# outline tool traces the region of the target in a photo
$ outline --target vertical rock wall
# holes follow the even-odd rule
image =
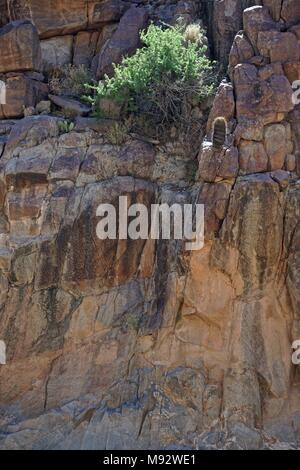
[[[299,257],[300,239],[299,108],[292,103],[292,80],[299,78],[299,17],[297,2],[273,0],[243,11],[243,30],[235,36],[229,57],[229,79],[221,83],[207,123],[207,135],[199,154],[199,177],[195,178],[195,160],[176,142],[161,146],[131,138],[122,146],[111,145],[107,138],[112,123],[78,118],[75,129],[62,135],[59,130],[59,117],[39,116],[0,121],[0,337],[7,345],[7,364],[0,367],[0,447],[6,449],[72,449],[165,448],[183,446],[190,448],[298,448],[300,443],[299,370],[291,362],[291,343],[299,337]],[[148,206],[154,202],[205,203],[205,248],[199,252],[187,253],[182,242],[98,240],[96,236],[96,209],[100,202],[117,203],[119,195],[128,195],[130,202],[142,202]],[[90,18],[70,10],[69,24],[62,23],[59,8],[54,23],[49,24],[49,14],[36,13],[32,29],[48,42],[51,34],[77,35]],[[214,119],[221,115],[228,121],[228,136],[222,149],[213,148],[211,137]],[[91,13],[96,23],[106,14],[107,22],[126,13],[119,10],[119,2],[88,2],[101,8]],[[217,12],[224,2],[226,19],[240,11],[241,1],[214,2]],[[239,20],[228,28],[218,23],[217,31],[239,32],[242,19],[238,15]],[[15,76],[43,83],[32,70]],[[7,2],[17,21],[22,2]],[[161,9],[165,15],[179,6],[172,2]],[[71,6],[80,10],[84,2],[77,1]],[[27,53],[28,62],[34,70],[34,59]],[[22,20],[13,27],[24,28]]]

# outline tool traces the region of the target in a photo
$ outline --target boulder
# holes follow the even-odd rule
[[[40,44],[36,28],[33,24],[26,20],[10,22],[0,30],[0,48],[1,52],[0,65],[0,73],[23,71],[30,70],[40,70],[41,64],[41,53]]]
[[[89,28],[99,28],[104,24],[110,22],[118,22],[125,11],[128,7],[127,3],[121,0],[105,0],[100,2],[98,1],[88,2],[88,18]]]
[[[27,185],[27,187],[47,184],[47,176],[53,157],[53,152],[48,152],[49,148],[46,143],[43,147],[44,154],[33,152],[24,156],[21,158],[16,157],[11,159],[6,166],[5,174],[5,178],[7,186],[14,186],[13,190],[24,189]]]
[[[288,171],[277,169],[278,170],[272,171],[271,176],[273,180],[277,182],[282,190],[286,189],[289,185],[290,175]]]
[[[229,449],[234,450],[255,450],[263,448],[263,440],[261,434],[256,430],[251,429],[241,422],[235,424],[231,427],[229,435],[232,439],[232,443],[229,445]]]
[[[237,148],[233,146],[227,149],[226,149],[224,158],[222,160],[218,170],[218,175],[220,178],[227,179],[236,178],[238,174],[239,170],[239,153]]]
[[[254,56],[254,50],[248,39],[243,31],[241,31],[236,35],[230,52],[229,59],[229,66],[234,67],[239,64],[247,62]]]
[[[210,112],[207,125],[207,133],[209,134],[212,130],[214,120],[218,117],[224,117],[228,123],[234,117],[235,111],[235,103],[234,92],[232,84],[224,80],[221,83],[219,87]]]
[[[41,100],[36,106],[36,112],[39,114],[50,114],[51,112],[51,101],[49,100]]]
[[[286,127],[282,124],[273,124],[266,127],[264,131],[264,144],[266,152],[269,158],[269,164],[271,170],[279,170],[283,168],[288,149],[287,148],[287,137]]]
[[[26,18],[32,21],[36,26],[39,34],[41,38],[48,38],[60,35],[71,34],[86,29],[88,23],[87,4],[86,0],[55,0],[46,1],[34,0],[22,0],[16,1],[12,0],[8,0],[10,16],[11,20],[21,19]]]
[[[219,182],[211,183],[204,183],[198,197],[197,204],[205,204],[205,239],[210,240],[214,238],[220,229],[222,222],[226,216],[232,185],[224,180]]]
[[[175,7],[174,16],[172,24],[176,23],[180,18],[182,22],[183,22],[183,24],[187,25],[193,22],[197,13],[197,6],[193,0],[180,0],[176,3],[178,4]]]
[[[38,146],[48,139],[58,135],[58,119],[52,116],[33,116],[17,121],[12,127],[8,139],[5,151],[5,155],[1,158],[5,160],[10,159],[14,154],[15,151],[17,155],[20,149],[21,148],[29,148]]]
[[[284,72],[291,84],[293,84],[294,81],[300,80],[300,63],[299,61],[297,62],[288,62],[284,64]]]
[[[259,32],[266,31],[277,31],[280,29],[278,24],[271,18],[268,7],[255,6],[244,10],[243,14],[243,18],[244,28],[246,34],[255,49],[257,45],[257,41]]]
[[[104,48],[112,37],[118,27],[118,23],[109,23],[111,24],[107,24],[102,27],[97,41],[96,50],[95,54],[91,62],[91,69],[94,76],[96,76],[99,60],[100,55]]]
[[[289,31],[294,33],[297,37],[299,41],[300,39],[300,24],[296,24],[298,25],[295,25],[289,28]]]
[[[219,59],[222,64],[227,65],[229,55],[235,35],[243,28],[243,10],[256,4],[256,0],[222,0],[224,1],[211,2],[207,2],[210,37],[212,43],[215,56]]]
[[[106,44],[100,55],[97,71],[97,78],[101,78],[106,74],[111,75],[113,72],[113,63],[117,64],[120,63],[123,57],[133,54],[136,50],[140,42],[139,36],[141,31],[146,25],[148,14],[145,8],[138,8],[133,6],[125,13],[112,37]]]
[[[88,68],[91,66],[92,60],[96,53],[98,40],[99,40],[99,32],[94,32],[84,31],[77,34],[75,38],[74,45],[74,49],[73,64],[77,66],[83,65]]]
[[[76,120],[75,130],[79,132],[88,131],[88,130],[92,130],[100,134],[106,134],[113,128],[114,124],[115,124],[113,120],[109,119],[102,119],[91,117],[77,117]]]
[[[268,7],[272,17],[275,21],[279,21],[280,19],[281,14],[282,0],[263,0],[263,3],[265,7]]]
[[[58,150],[52,163],[51,168],[49,175],[49,180],[61,180],[76,181],[78,174],[80,166],[85,156],[85,152],[83,150],[81,146],[76,148],[72,147],[70,148],[62,148]]]
[[[62,109],[65,116],[68,117],[84,116],[88,115],[92,108],[84,104],[79,101],[69,97],[52,95],[50,93],[49,98],[52,103]]]
[[[234,134],[235,140],[238,145],[241,139],[247,140],[262,141],[263,139],[263,122],[259,118],[255,119],[249,119],[242,117],[240,117],[236,128]]]
[[[24,109],[30,107],[35,107],[38,102],[47,98],[48,92],[48,85],[39,81],[30,78],[24,74],[15,74],[3,77],[6,84],[6,104],[0,105],[0,119],[22,117],[24,116]]]
[[[49,39],[41,41],[42,59],[42,63],[43,71],[47,72],[52,69],[59,68],[65,65],[72,63],[73,47],[73,35],[65,35],[67,36],[56,37]]]
[[[263,172],[267,171],[268,167],[268,157],[266,152],[262,143],[258,142],[242,140],[239,146],[239,160],[240,168],[243,174],[247,174]]]
[[[102,26],[100,31],[99,36],[97,43],[96,52],[100,53],[103,47],[106,43],[107,41],[111,39],[113,35],[116,31],[118,27],[118,23],[110,23]]]
[[[263,65],[258,68],[258,75],[259,79],[266,80],[270,79],[273,75],[284,75],[283,67],[281,63],[277,62],[269,64]]]
[[[229,179],[237,177],[239,169],[239,160],[238,151],[236,147],[225,148],[218,150],[214,148],[211,142],[205,141],[202,145],[202,147],[198,157],[199,165],[199,175],[202,180],[206,182],[212,182],[219,181],[223,179]]]
[[[155,158],[155,148],[150,144],[139,141],[133,141],[120,147],[115,145],[92,145],[88,151],[85,159],[81,167],[79,176],[77,182],[81,185],[97,181],[111,179],[114,175],[127,176],[132,176],[136,178],[147,179],[148,176],[153,174],[153,170]],[[91,128],[104,133],[105,131],[105,123],[102,123],[103,130],[93,126]],[[81,122],[84,119],[80,118]]]
[[[300,22],[300,4],[298,0],[283,0],[281,12],[281,16],[283,20],[287,22],[289,24],[295,24]]]
[[[96,51],[91,63],[91,69],[94,76],[96,76],[97,71],[99,62],[99,58],[102,50],[103,50],[105,45],[107,45],[113,34],[114,34],[118,27],[118,23],[109,23],[104,25],[101,29],[97,43],[96,47]]]
[[[236,96],[236,107],[238,120],[239,118],[255,119],[258,114],[264,124],[281,121],[284,117],[284,113],[291,111],[294,107],[292,100],[292,95],[293,91],[287,78],[283,75],[274,74],[274,68],[267,71],[272,75],[265,80],[260,79],[257,68],[253,65],[247,64],[239,64],[234,70],[234,80]]]
[[[282,250],[283,220],[279,215],[283,209],[279,197],[280,189],[278,184],[272,179],[270,173],[239,177],[232,193],[226,219],[223,224],[220,235],[221,245],[216,244],[213,250],[213,265],[217,266],[236,278],[236,288],[240,281],[236,271],[238,270],[243,281],[240,286],[246,295],[251,291],[257,295],[275,276]],[[256,310],[259,304],[255,302],[247,304],[250,308],[249,315],[252,309]],[[230,253],[238,258],[234,264],[230,262]],[[249,316],[240,316],[245,319]]]
[[[295,62],[299,61],[300,55],[300,44],[296,37],[293,33],[289,32],[264,31],[258,33],[257,46],[260,54],[265,57],[270,59],[271,62],[279,62],[284,63],[289,61],[293,61]]]
[[[217,162],[218,153],[213,147],[211,142],[204,142],[202,145],[201,150],[198,157],[199,165],[199,174],[200,178],[207,182],[214,182],[216,178],[217,174],[217,167],[218,163]]]
[[[295,155],[291,154],[290,154],[286,156],[285,164],[286,170],[291,172],[295,171],[296,167],[296,160]]]
[[[18,121],[16,120],[0,120],[0,135],[2,136],[4,136],[8,135],[11,131],[13,127]]]

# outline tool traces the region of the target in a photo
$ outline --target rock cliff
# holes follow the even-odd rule
[[[55,0],[48,2],[1,0],[0,48],[6,51],[0,59],[1,75],[14,99],[1,106],[0,139],[0,339],[7,344],[7,364],[0,366],[0,449],[153,449],[161,448],[224,449],[300,448],[300,367],[292,364],[292,343],[300,338],[300,107],[292,101],[293,82],[300,79],[300,13],[298,0],[153,2]],[[62,41],[74,59],[93,61],[98,77],[112,62],[138,47],[138,32],[149,19],[171,20],[182,14],[188,22],[200,18],[207,27],[211,50],[229,68],[212,104],[198,158],[187,153],[179,142],[157,143],[130,135],[124,145],[112,145],[108,138],[112,121],[78,117],[71,132],[61,133],[60,118],[49,114],[21,118],[25,106],[34,106],[49,94],[42,70],[49,48]],[[99,240],[96,236],[96,207],[101,203],[117,203],[120,195],[127,195],[131,203],[205,203],[205,246],[201,251],[186,252],[182,240]],[[219,150],[212,145],[213,122],[219,116],[226,118],[228,129],[225,145]]]

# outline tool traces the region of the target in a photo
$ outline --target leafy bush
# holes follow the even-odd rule
[[[141,32],[141,40],[142,46],[133,56],[124,58],[120,65],[114,65],[114,75],[111,79],[107,76],[96,86],[91,86],[92,94],[89,99],[95,107],[97,113],[101,116],[101,99],[110,99],[123,106],[123,113],[134,112],[137,116],[147,115],[155,128],[172,124],[181,122],[189,118],[186,103],[199,103],[214,92],[214,66],[207,56],[207,50],[203,33],[198,25],[191,25],[185,29],[180,26],[163,28],[151,24],[147,31]]]
[[[49,75],[49,84],[50,92],[57,95],[66,95],[71,96],[77,98],[81,98],[86,92],[86,83],[91,83],[91,73],[85,66],[81,65],[77,66],[73,65],[67,65],[60,68],[56,68],[51,71]]]

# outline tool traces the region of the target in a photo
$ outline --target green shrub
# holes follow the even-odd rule
[[[89,99],[93,104],[97,114],[101,116],[101,110],[99,106],[102,99],[110,99],[123,106],[123,113],[133,112],[138,116],[146,114],[155,127],[164,126],[185,120],[189,113],[187,103],[200,103],[214,92],[214,66],[207,56],[207,49],[204,36],[198,25],[190,26],[186,29],[180,26],[163,28],[151,24],[147,31],[141,32],[141,40],[142,46],[133,56],[124,58],[120,65],[114,65],[114,76],[110,78],[106,76],[97,86],[90,87],[92,94]]]
[[[74,129],[75,125],[74,123],[67,120],[62,120],[64,121],[59,121],[58,124],[59,133],[62,134],[68,133],[72,131]]]

